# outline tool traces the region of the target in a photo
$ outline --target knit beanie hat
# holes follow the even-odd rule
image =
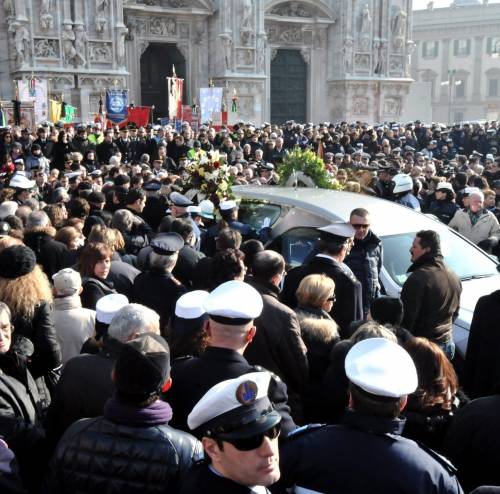
[[[0,277],[10,279],[14,279],[30,273],[34,270],[36,263],[36,256],[32,249],[24,245],[17,245],[3,249],[0,253]]]

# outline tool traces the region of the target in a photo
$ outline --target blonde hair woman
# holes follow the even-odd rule
[[[12,322],[17,334],[26,337],[33,343],[34,349],[28,368],[36,380],[40,391],[43,389],[43,378],[51,391],[57,378],[57,371],[61,364],[61,353],[52,318],[52,293],[50,284],[47,277],[36,263],[36,258],[34,252],[23,244],[3,249],[0,253],[0,298],[10,309],[12,316]]]
[[[302,337],[307,349],[307,355],[309,367],[309,379],[303,394],[304,417],[307,423],[321,421],[324,415],[321,394],[321,385],[324,375],[329,364],[329,357],[333,347],[339,341],[338,326],[329,314],[335,301],[335,283],[331,278],[323,274],[313,274],[305,277],[300,283],[296,293],[298,304],[296,311],[299,321]]]

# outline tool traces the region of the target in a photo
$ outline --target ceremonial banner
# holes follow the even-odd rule
[[[63,119],[66,124],[70,124],[73,121],[77,108],[73,106],[66,104],[65,107],[65,115],[64,119]]]
[[[17,81],[19,96],[20,101],[33,101],[34,104],[36,123],[40,123],[48,120],[49,116],[48,111],[48,91],[47,80],[32,79],[27,81],[21,80]]]
[[[36,128],[36,122],[34,106],[34,102],[32,101],[20,102],[19,112],[20,124],[21,128],[27,128],[32,129]],[[0,107],[3,114],[3,117],[0,114],[0,124],[2,118],[4,118],[6,122],[5,125],[15,125],[14,109],[14,105],[12,101],[0,101]]]
[[[61,119],[62,103],[58,101],[53,100],[49,100],[49,118],[51,122],[56,123]]]
[[[134,108],[128,107],[128,122],[133,122],[139,127],[148,125],[150,117],[150,113],[151,107],[147,106],[141,107],[135,106]]]
[[[175,77],[167,77],[168,97],[168,115],[170,120],[178,119],[182,119],[182,101],[183,83],[183,79]]]
[[[128,113],[128,91],[125,89],[108,89],[106,92],[106,106],[107,118],[115,123],[119,123],[127,119]]]
[[[223,91],[223,88],[219,87],[211,87],[207,88],[200,88],[200,98],[201,120],[202,123],[208,122],[213,119],[212,114],[221,112]]]

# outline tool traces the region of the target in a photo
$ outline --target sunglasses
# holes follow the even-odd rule
[[[351,226],[356,229],[365,228],[363,229],[367,229],[371,226],[368,224],[352,224]]]
[[[260,447],[263,442],[265,437],[269,438],[270,440],[274,440],[279,436],[281,428],[281,424],[277,424],[277,425],[261,433],[247,438],[227,439],[221,437],[220,440],[230,443],[233,446],[240,451],[249,451],[254,450]]]
[[[333,296],[328,298],[327,301],[330,302],[334,303],[336,301],[336,297],[334,294]]]

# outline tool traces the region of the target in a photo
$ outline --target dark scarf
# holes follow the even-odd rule
[[[163,401],[158,400],[146,407],[140,407],[125,403],[116,398],[110,398],[106,403],[104,409],[104,417],[112,422],[124,425],[140,427],[141,426],[145,427],[166,424],[172,419],[172,410],[169,404]]]

